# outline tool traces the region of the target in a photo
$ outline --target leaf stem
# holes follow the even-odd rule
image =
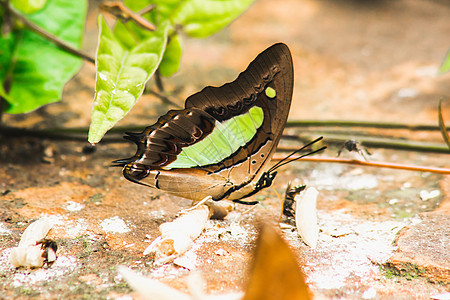
[[[6,103],[6,100],[2,97],[0,95],[0,129],[2,126],[2,120],[4,107]]]
[[[63,50],[83,59],[95,65],[95,59],[87,54],[71,46],[57,37],[41,28],[30,21],[10,6],[7,6],[8,11],[16,18],[25,24],[29,29],[38,34],[57,45],[57,46]]]

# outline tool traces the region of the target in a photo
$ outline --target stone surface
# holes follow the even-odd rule
[[[450,178],[447,176],[443,183],[445,194],[445,199],[437,210],[433,212],[425,213],[420,214],[420,219],[415,221],[416,224],[403,228],[394,242],[399,247],[392,257],[386,262],[386,266],[394,268],[399,275],[413,277],[422,276],[435,283],[441,283],[445,285],[450,285],[450,199],[447,192],[446,187]]]
[[[437,283],[450,284],[450,215],[442,213],[429,213],[421,215],[421,223],[403,229],[400,233],[396,240],[398,248],[397,252],[387,261],[387,266],[395,268],[401,276],[412,276],[410,277],[422,276],[433,282]]]

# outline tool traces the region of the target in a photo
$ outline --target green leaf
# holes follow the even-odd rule
[[[124,3],[127,7],[136,12],[137,12],[146,7],[153,4],[155,7],[153,11],[143,16],[143,17],[156,24],[158,24],[168,19],[178,5],[179,6],[182,1],[178,0],[125,0]]]
[[[0,81],[4,81],[10,72],[10,69],[12,64],[12,60],[15,44],[16,46],[16,41],[15,37],[17,37],[13,34],[8,34],[2,38],[0,34]]]
[[[36,12],[42,9],[45,5],[47,1],[48,0],[11,0],[11,3],[19,10],[27,14],[31,14]]]
[[[22,28],[14,31],[5,36],[0,36],[0,45],[7,42],[11,51],[8,59],[0,59],[0,74],[3,85],[7,79],[10,86],[7,99],[9,105],[4,112],[15,114],[29,112],[38,108],[43,105],[59,101],[62,95],[63,86],[80,68],[82,60],[60,49],[53,43],[26,29]],[[81,43],[87,6],[87,1],[48,0],[44,8],[33,14],[25,15],[30,21],[73,46],[79,48]]]
[[[449,50],[445,59],[440,68],[440,73],[444,73],[448,71],[450,71],[450,50]]]
[[[158,23],[163,20],[170,19],[173,26],[178,25],[182,25],[185,32],[192,37],[204,38],[210,36],[223,28],[229,24],[246,10],[254,0],[186,0],[182,1],[176,0],[126,0],[125,5],[136,12],[151,4],[156,4],[154,12],[144,16],[149,20],[153,22]]]
[[[183,31],[192,37],[202,38],[207,37],[215,33],[225,27],[245,11],[254,0],[188,0],[184,1],[180,1],[180,4],[174,13],[171,17],[173,24],[181,24],[183,27]]]
[[[161,62],[159,68],[160,73],[162,76],[169,77],[178,71],[180,65],[182,53],[182,49],[181,38],[179,35],[173,35],[167,45]]]
[[[116,36],[107,25],[101,14],[99,17],[99,27],[100,33],[96,61],[97,70],[96,81],[96,95],[94,101],[88,140],[91,144],[99,142],[103,135],[128,113],[129,110],[133,107],[144,90],[145,84],[153,74],[157,68],[162,58],[167,40],[167,34],[169,27],[168,23],[160,24],[156,32],[149,32],[147,38],[142,40],[136,39],[136,45],[131,48],[123,46],[134,44],[119,39],[125,37],[122,35]]]

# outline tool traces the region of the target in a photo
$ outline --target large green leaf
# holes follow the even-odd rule
[[[184,32],[193,37],[201,38],[210,36],[225,27],[245,11],[254,0],[187,0],[185,1],[180,1],[180,4],[171,17],[173,23],[182,25]]]
[[[0,44],[8,43],[10,48],[14,50],[7,59],[0,59],[0,73],[2,84],[7,79],[10,86],[7,99],[9,106],[4,110],[8,113],[26,113],[38,108],[43,105],[61,100],[63,86],[78,70],[82,63],[81,59],[58,48],[57,46],[25,28],[14,31],[0,38]],[[87,6],[87,1],[55,0],[48,0],[43,8],[32,14],[23,15],[35,24],[76,48],[80,48],[83,32]],[[9,44],[13,41],[13,45]]]
[[[129,110],[134,106],[144,89],[146,81],[151,77],[157,68],[162,58],[167,41],[168,23],[160,24],[157,31],[148,33],[148,37],[141,41],[137,38],[132,44],[119,39],[125,37],[122,35],[118,36],[113,33],[106,23],[102,16],[99,16],[99,26],[100,30],[99,43],[96,60],[97,71],[96,82],[96,95],[94,100],[91,124],[89,132],[89,143],[95,143],[99,142],[103,135],[128,113]],[[130,48],[134,43],[134,47]]]

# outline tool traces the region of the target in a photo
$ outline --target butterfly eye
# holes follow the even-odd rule
[[[126,178],[131,178],[136,180],[140,180],[148,176],[150,170],[149,169],[145,169],[139,168],[136,166],[132,164],[131,164],[129,165],[128,165],[124,168],[123,173]]]

